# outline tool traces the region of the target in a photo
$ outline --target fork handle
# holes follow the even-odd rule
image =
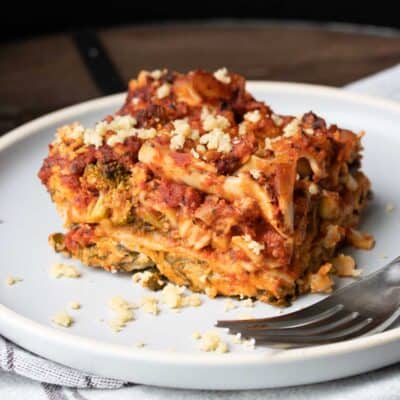
[[[382,276],[386,284],[390,286],[396,287],[400,287],[400,256],[398,256],[388,264],[376,273],[378,274],[382,274]]]

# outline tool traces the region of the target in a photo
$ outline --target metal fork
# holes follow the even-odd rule
[[[243,337],[254,338],[257,344],[266,344],[288,348],[332,343],[382,331],[392,324],[400,314],[400,256],[384,267],[360,280],[337,291],[325,299],[303,309],[280,316],[268,318],[240,320],[218,320],[215,326],[229,328],[230,333],[240,333]]]

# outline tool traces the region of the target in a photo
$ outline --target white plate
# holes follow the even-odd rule
[[[0,218],[3,222],[0,228],[0,333],[27,349],[62,364],[103,375],[153,385],[205,389],[241,389],[275,387],[311,383],[353,375],[400,361],[400,328],[394,328],[383,333],[337,344],[287,351],[276,351],[261,346],[255,350],[232,345],[230,353],[220,355],[200,352],[191,336],[192,331],[208,331],[216,320],[250,313],[257,316],[278,315],[279,309],[260,303],[254,309],[242,308],[227,313],[223,311],[223,299],[209,300],[204,298],[204,305],[198,308],[185,308],[178,314],[164,308],[158,318],[137,310],[135,320],[120,334],[113,333],[103,320],[111,318],[106,306],[109,297],[119,294],[135,302],[147,291],[133,284],[129,276],[115,275],[82,267],[83,277],[77,280],[67,279],[55,280],[49,276],[49,268],[58,258],[47,245],[48,233],[61,230],[61,222],[48,195],[36,175],[57,126],[77,120],[90,125],[118,108],[123,103],[124,95],[117,95],[74,106],[36,120],[17,129],[0,139]],[[390,215],[385,212],[385,204],[396,202],[400,194],[400,184],[397,175],[400,138],[400,105],[389,101],[351,94],[337,89],[298,84],[251,82],[248,89],[258,98],[264,100],[280,113],[300,114],[311,109],[333,122],[357,131],[366,129],[364,169],[372,180],[375,196],[362,225],[377,237],[376,248],[369,252],[354,252],[359,264],[366,274],[384,264],[383,255],[391,258],[398,255],[398,231],[400,227],[400,214],[396,209]],[[53,326],[50,321],[53,314],[65,309],[71,300],[78,300],[84,306],[78,311],[69,311],[77,321],[70,329]],[[321,297],[309,295],[301,298],[286,312],[312,303]],[[4,282],[8,274],[23,277],[24,281],[8,288]],[[139,350],[134,344],[140,340],[147,344]]]

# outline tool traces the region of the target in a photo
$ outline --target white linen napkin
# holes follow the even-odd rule
[[[400,364],[355,377],[325,383],[288,388],[247,391],[199,391],[159,388],[142,385],[137,385],[109,378],[105,378],[73,369],[42,358],[19,347],[0,336],[0,400],[11,400],[18,399],[29,400],[115,400],[144,399],[205,400],[210,398],[224,400],[243,400],[280,399],[291,400],[336,399],[347,400],[380,399],[385,400],[400,399]],[[346,90],[367,94],[376,95],[400,101],[400,64],[384,71],[358,81],[346,86]]]

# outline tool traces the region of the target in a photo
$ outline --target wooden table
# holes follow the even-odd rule
[[[249,79],[259,79],[304,82],[340,86],[400,62],[400,35],[383,35],[355,30],[343,32],[317,26],[222,22],[209,24],[192,24],[122,27],[96,31],[97,35],[115,68],[125,83],[141,69],[152,69],[164,67],[181,71],[185,71],[198,67],[213,70],[221,66],[225,66],[244,75]],[[5,132],[27,121],[59,108],[104,95],[84,61],[70,33],[0,45],[0,134]]]

